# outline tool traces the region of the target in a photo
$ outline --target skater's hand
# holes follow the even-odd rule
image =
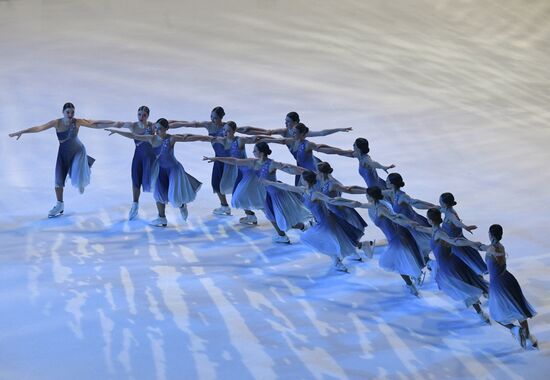
[[[385,168],[384,169],[385,172],[387,173],[389,169],[391,169],[397,167],[393,164],[390,165]]]
[[[215,162],[214,158],[213,157],[209,157],[203,156],[203,161],[208,161],[206,162],[211,163]]]
[[[346,128],[341,128],[341,132],[349,132],[353,130],[353,128],[351,127],[344,127]]]
[[[486,245],[482,243],[478,242],[479,246],[478,244],[477,250],[482,251],[487,251],[487,250],[489,247],[489,245]]]
[[[476,225],[472,225],[470,226],[466,226],[464,229],[472,234],[474,234],[470,231],[477,229],[477,226]]]
[[[23,132],[14,132],[16,133],[11,133],[10,132],[9,137],[16,137],[16,141],[17,140],[21,137],[22,133]]]
[[[110,132],[109,135],[109,136],[114,134],[118,132],[118,131],[108,128],[107,128],[104,130]]]

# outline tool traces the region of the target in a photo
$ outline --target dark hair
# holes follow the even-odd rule
[[[61,110],[65,111],[67,109],[75,109],[75,107],[72,103],[68,102],[63,105],[63,109]]]
[[[427,218],[433,222],[434,224],[438,225],[442,223],[441,211],[437,208],[429,208],[427,212]]]
[[[317,164],[317,168],[320,173],[326,174],[330,174],[333,172],[333,168],[331,166],[328,162],[321,162]]]
[[[292,111],[287,114],[286,117],[290,118],[291,120],[297,123],[300,122],[300,118],[297,112]]]
[[[367,154],[370,152],[369,143],[367,139],[363,138],[358,138],[355,140],[355,144],[362,154]]]
[[[387,178],[388,181],[393,185],[399,189],[400,188],[405,186],[405,184],[403,180],[401,175],[397,173],[390,173]]]
[[[307,135],[308,131],[309,133],[309,128],[302,123],[300,123],[296,125],[295,128],[298,132],[299,134],[303,135]]]
[[[263,153],[267,156],[269,156],[272,152],[269,146],[266,142],[260,142],[255,144],[256,147],[259,152]]]
[[[231,131],[236,131],[237,127],[236,123],[233,121],[229,121],[225,123],[233,130]]]
[[[160,124],[164,129],[169,129],[169,125],[168,121],[164,118],[159,118],[156,123]]]
[[[492,236],[498,241],[500,241],[502,238],[503,233],[503,229],[501,225],[497,224],[494,224],[490,226],[489,231]]]
[[[225,112],[223,108],[224,107],[218,106],[212,109],[213,114],[214,113],[221,119],[225,116]]]
[[[442,202],[445,206],[450,207],[454,206],[458,203],[455,200],[454,196],[452,193],[448,192],[441,194],[440,198]]]
[[[138,108],[138,112],[143,111],[147,113],[147,115],[150,115],[150,109],[146,106],[141,106]]]
[[[382,200],[383,199],[383,195],[381,190],[378,186],[374,186],[372,187],[368,187],[367,190],[367,194],[371,197],[376,201]]]
[[[317,178],[315,173],[309,170],[302,173],[302,177],[307,183],[310,187],[314,185],[317,181]]]

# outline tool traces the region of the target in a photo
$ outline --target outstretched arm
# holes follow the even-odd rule
[[[399,198],[399,203],[405,203],[410,205],[415,208],[420,209],[424,209],[437,208],[439,207],[429,202],[424,201],[417,199],[412,198],[407,194],[405,194]]]
[[[75,119],[76,123],[76,125],[80,127],[81,126],[94,129],[104,129],[110,127],[115,127],[119,128],[123,125],[117,126],[113,126],[110,121],[106,120],[97,120],[79,119]]]
[[[332,190],[351,194],[366,194],[366,192],[367,188],[365,187],[355,185],[349,186],[345,186],[338,183],[333,183],[331,187]]]
[[[345,150],[327,145],[325,144],[318,144],[309,142],[312,144],[314,150],[318,151],[322,153],[329,154],[338,155],[351,158],[354,157],[353,151],[351,150]]]
[[[280,144],[290,144],[296,141],[295,139],[291,138],[280,138],[268,137],[259,138],[257,142],[262,142]]]
[[[191,128],[207,128],[207,127],[210,123],[211,122],[187,121],[181,121],[169,120],[169,128],[173,129],[174,128],[180,128],[184,127]]]
[[[94,128],[102,129],[107,128],[126,128],[132,130],[133,122],[124,122],[116,121],[104,120],[100,120],[98,121],[91,121],[91,124],[94,125]]]
[[[244,134],[251,135],[283,135],[283,137],[286,133],[286,128],[277,129],[273,129],[271,130],[248,126],[245,126],[237,128],[237,132]]]
[[[240,159],[232,157],[208,157],[204,156],[202,160],[209,162],[209,163],[216,162],[221,162],[233,165],[241,166],[254,167],[255,163],[258,159],[252,158]]]
[[[436,238],[440,240],[442,240],[454,246],[464,246],[471,247],[477,249],[479,249],[482,245],[482,243],[478,242],[474,242],[467,239],[463,237],[453,238],[448,236],[447,234],[440,230],[436,234]]]
[[[189,134],[174,134],[176,135],[172,135],[173,141],[178,142],[195,142],[199,141],[204,142],[210,142],[218,140],[223,140],[223,138],[216,137],[210,136],[197,135]]]
[[[380,214],[386,217],[392,221],[393,222],[404,227],[410,227],[415,228],[420,227],[420,225],[414,221],[408,218],[403,215],[394,213],[385,208],[380,208]]]
[[[372,205],[368,203],[363,203],[356,201],[340,197],[331,198],[324,194],[320,193],[316,193],[316,197],[321,200],[329,204],[336,206],[340,206],[352,208],[370,208]]]
[[[295,175],[302,175],[305,171],[309,170],[295,165],[273,161],[272,162],[272,167],[277,168],[275,169],[281,170],[287,173]]]
[[[395,167],[395,165],[393,164],[387,166],[383,165],[378,162],[373,160],[369,157],[367,157],[366,162],[367,165],[373,168],[378,169],[384,170],[386,172],[390,169],[391,169]]]
[[[9,137],[16,137],[17,141],[21,136],[23,134],[30,133],[34,133],[41,132],[50,128],[55,127],[58,121],[56,120],[52,120],[45,124],[29,128],[12,133],[9,134]]]
[[[261,182],[266,186],[271,186],[287,191],[289,191],[302,194],[305,190],[305,187],[299,186],[293,186],[285,183],[270,181],[262,178]]]
[[[128,132],[112,129],[106,128],[105,130],[111,133],[108,135],[118,134],[124,137],[140,141],[143,141],[148,142],[152,144],[155,137],[155,135],[139,135]]]
[[[467,225],[462,222],[454,212],[449,212],[449,214],[448,218],[452,224],[465,230],[471,233],[473,233],[470,231],[477,229],[477,225]]]
[[[332,129],[328,129],[317,131],[309,131],[307,135],[309,137],[320,137],[329,135],[340,132],[348,132],[352,131],[352,128],[336,128]]]

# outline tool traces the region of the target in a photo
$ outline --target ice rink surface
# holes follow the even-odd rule
[[[0,180],[0,379],[369,379],[373,378],[430,379],[545,379],[550,368],[550,189],[550,1],[535,1],[303,1],[54,1],[0,0]],[[134,121],[140,104],[151,107],[151,119],[207,120],[213,106],[224,105],[227,120],[267,128],[282,128],[286,113],[294,109],[311,129],[353,126],[353,131],[314,140],[348,149],[357,137],[369,138],[372,158],[387,164],[395,162],[411,196],[434,202],[443,191],[454,192],[463,221],[480,226],[472,238],[487,242],[486,230],[493,223],[502,223],[509,268],[539,313],[530,324],[541,345],[540,351],[523,351],[503,327],[482,325],[475,313],[442,294],[428,276],[418,299],[404,291],[400,277],[379,269],[376,257],[368,263],[349,262],[350,275],[330,270],[330,259],[301,245],[298,232],[289,233],[293,244],[284,246],[271,244],[272,229],[261,213],[259,227],[244,227],[238,224],[239,210],[225,219],[210,215],[217,201],[209,186],[210,165],[200,160],[213,152],[207,143],[176,144],[176,156],[204,185],[196,201],[189,206],[190,220],[184,224],[175,209],[168,208],[169,227],[161,230],[146,225],[156,212],[151,194],[142,194],[140,221],[125,221],[131,202],[130,165],[134,147],[132,141],[83,127],[79,135],[95,161],[91,184],[82,195],[68,185],[65,196],[65,216],[50,221],[45,216],[54,203],[53,176],[58,143],[53,130],[12,140],[6,134],[61,117],[61,106],[69,100],[76,105],[77,117]],[[344,183],[362,185],[355,160],[319,154],[335,167],[334,175]],[[286,148],[274,147],[274,159],[294,163]],[[366,236],[379,239],[380,231],[370,224]]]

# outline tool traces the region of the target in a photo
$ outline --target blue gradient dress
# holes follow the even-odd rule
[[[233,186],[229,188],[226,186],[222,188],[222,180],[226,164],[221,162],[213,162],[211,181],[211,185],[214,193],[229,194],[232,192]],[[229,157],[229,150],[225,147],[223,143],[217,142],[212,142],[212,146],[216,157]],[[219,128],[215,130],[208,129],[209,136],[218,137],[223,137],[225,134],[223,128]]]
[[[231,203],[231,207],[249,210],[255,210],[264,208],[266,197],[266,192],[265,188],[260,182],[258,177],[253,168],[242,166],[238,166],[238,174],[235,181]],[[239,137],[236,137],[231,145],[230,152],[231,157],[242,159],[247,158],[246,152],[244,148],[242,150],[239,146]]]
[[[402,199],[409,196],[404,192],[399,190],[394,193],[392,204],[393,211],[406,217],[425,227],[431,227],[427,219],[416,212],[409,203],[405,202],[399,203]],[[408,228],[418,245],[422,253],[424,258],[427,258],[431,249],[431,235],[411,228]]]
[[[480,253],[475,248],[471,247],[458,247],[452,246],[452,252],[456,255],[475,271],[478,275],[482,275],[488,273],[487,265],[483,260]],[[461,227],[456,226],[448,219],[446,213],[442,226],[443,231],[451,238],[464,237]],[[452,213],[458,218],[457,214],[452,210],[447,211]]]
[[[312,151],[307,151],[306,149],[308,141],[303,139],[298,145],[295,151],[290,148],[293,155],[296,158],[297,166],[307,169],[313,172],[317,173],[317,163],[321,162],[318,158],[314,156]],[[295,186],[298,186],[300,184],[301,176],[297,175],[295,178]]]
[[[520,286],[516,279],[511,273],[507,271],[506,262],[499,264],[496,256],[505,256],[504,248],[498,249],[503,252],[498,252],[494,246],[490,246],[486,254],[486,261],[488,266],[490,278],[489,289],[489,309],[491,317],[496,321],[502,324],[511,324],[517,321],[522,321],[536,315],[536,311],[529,303],[524,296]]]
[[[425,266],[423,257],[416,242],[411,234],[409,230],[395,223],[386,217],[380,214],[380,209],[385,208],[388,212],[392,213],[391,205],[385,201],[380,201],[375,204],[375,207],[368,210],[371,219],[377,227],[381,229],[388,241],[388,245],[380,257],[379,264],[383,269],[416,278],[420,277],[422,269]]]
[[[149,142],[144,141],[134,140],[135,144],[135,149],[131,169],[132,185],[136,188],[142,187],[143,191],[148,192],[151,190],[151,172],[152,166],[156,158],[156,156],[152,146]],[[141,135],[153,135],[153,124],[149,122]]]
[[[304,204],[311,212],[315,220],[316,224],[301,235],[301,241],[305,244],[317,251],[335,258],[343,259],[344,257],[355,254],[356,250],[355,244],[351,241],[336,215],[329,211],[324,202],[311,200],[313,190],[311,189],[303,194],[303,200]]]
[[[347,207],[327,204],[328,209],[337,219],[341,227],[356,247],[364,233],[364,229],[366,228],[367,224],[355,209]],[[329,190],[334,183],[338,183],[335,179],[330,178],[321,185],[320,190],[323,194],[331,198],[340,197],[341,193],[337,191]]]
[[[365,165],[365,161],[370,158],[367,153],[359,159],[359,173],[364,180],[368,187],[372,187],[376,186],[383,190],[388,189],[385,181],[379,177],[377,173],[377,169],[367,165]]]
[[[192,176],[185,172],[184,168],[177,160],[174,155],[174,150],[170,143],[170,136],[166,136],[162,141],[161,145],[155,149],[158,153],[158,156],[154,163],[152,173],[152,183],[154,187],[154,197],[157,202],[165,204],[170,203],[175,207],[179,208],[183,205],[193,201],[202,184]]]
[[[488,284],[483,278],[479,276],[464,262],[453,253],[451,246],[447,242],[440,240],[435,240],[435,234],[442,230],[439,226],[434,232],[431,241],[432,250],[435,256],[438,267],[435,278],[437,284],[440,289],[454,300],[464,302],[466,306],[470,306],[478,302],[483,293],[489,292]]]
[[[95,160],[91,157],[87,156],[85,147],[78,138],[78,133],[79,129],[76,124],[76,120],[72,119],[69,127],[66,131],[60,132],[55,131],[60,144],[58,151],[55,172],[55,186],[59,188],[64,188],[67,175],[71,178],[71,183],[74,187],[78,188],[80,193],[83,193],[86,186],[90,183],[91,171],[90,169]],[[62,119],[58,120],[57,128],[62,127]]]
[[[266,195],[263,210],[268,220],[275,223],[283,231],[287,231],[299,223],[305,223],[312,219],[312,215],[304,205],[300,197],[293,193],[276,188],[272,186],[266,186]],[[268,158],[256,172],[259,178],[266,179],[270,181],[277,182],[276,173],[270,171],[272,160]]]

